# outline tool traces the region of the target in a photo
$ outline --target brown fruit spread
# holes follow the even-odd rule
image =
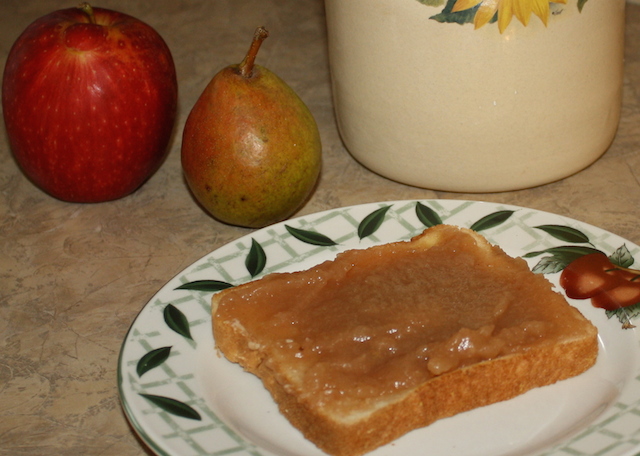
[[[272,274],[255,283],[259,287],[230,289],[218,307],[216,318],[238,322],[247,332],[254,348],[264,352],[264,360],[276,371],[294,371],[298,377],[301,397],[311,396],[330,408],[365,408],[368,400],[378,400],[381,396],[400,394],[435,376],[478,362],[526,350],[539,344],[551,343],[561,334],[570,334],[577,326],[576,312],[551,287],[544,277],[532,274],[524,260],[511,258],[495,247],[488,255],[476,246],[473,236],[459,234],[445,239],[428,249],[402,242],[363,250],[352,250],[307,271],[289,274]]]

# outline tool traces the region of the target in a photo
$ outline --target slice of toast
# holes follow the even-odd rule
[[[270,274],[261,279],[219,292],[212,299],[213,332],[217,347],[228,359],[261,378],[286,418],[323,451],[336,456],[361,455],[436,420],[513,397],[535,388],[580,374],[595,363],[598,351],[597,329],[557,293],[543,276],[532,273],[524,260],[512,258],[474,231],[440,224],[411,240],[340,253],[336,258],[302,272]]]

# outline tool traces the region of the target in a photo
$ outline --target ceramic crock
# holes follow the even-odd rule
[[[569,176],[595,162],[610,145],[619,122],[623,74],[624,0],[568,0],[551,2],[546,0],[325,0],[333,96],[338,125],[345,146],[358,161],[380,175],[414,186],[456,192],[491,192],[513,190],[540,185]]]

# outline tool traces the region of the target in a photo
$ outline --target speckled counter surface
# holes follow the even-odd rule
[[[150,297],[172,277],[205,254],[251,231],[225,225],[213,220],[195,204],[182,178],[179,153],[182,129],[189,110],[213,74],[227,64],[239,62],[246,50],[255,26],[266,25],[272,33],[262,50],[258,61],[284,78],[302,97],[317,119],[323,140],[324,168],[317,190],[298,215],[359,203],[404,199],[470,199],[513,204],[553,212],[599,226],[640,244],[640,4],[627,5],[626,68],[622,117],[616,138],[606,154],[588,169],[561,181],[529,190],[494,194],[460,194],[436,192],[402,185],[373,174],[354,161],[340,141],[332,109],[323,4],[321,0],[278,1],[274,0],[158,0],[151,2],[105,0],[96,5],[119,10],[144,20],[158,30],[173,51],[179,79],[179,114],[169,156],[160,170],[139,191],[118,201],[92,205],[69,204],[51,198],[33,186],[18,169],[10,153],[4,129],[0,131],[0,455],[139,455],[149,453],[130,430],[119,402],[116,373],[119,350],[129,326]],[[0,60],[3,66],[12,43],[29,23],[50,11],[75,5],[58,0],[0,1]]]

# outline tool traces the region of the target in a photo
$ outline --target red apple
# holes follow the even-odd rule
[[[158,168],[167,154],[167,148],[175,120],[177,104],[177,84],[175,68],[169,48],[161,37],[152,27],[128,15],[83,4],[79,7],[56,11],[33,22],[19,37],[10,51],[4,73],[2,89],[2,102],[7,133],[12,151],[18,164],[33,183],[56,198],[72,202],[98,202],[116,199],[129,194],[142,185]]]

